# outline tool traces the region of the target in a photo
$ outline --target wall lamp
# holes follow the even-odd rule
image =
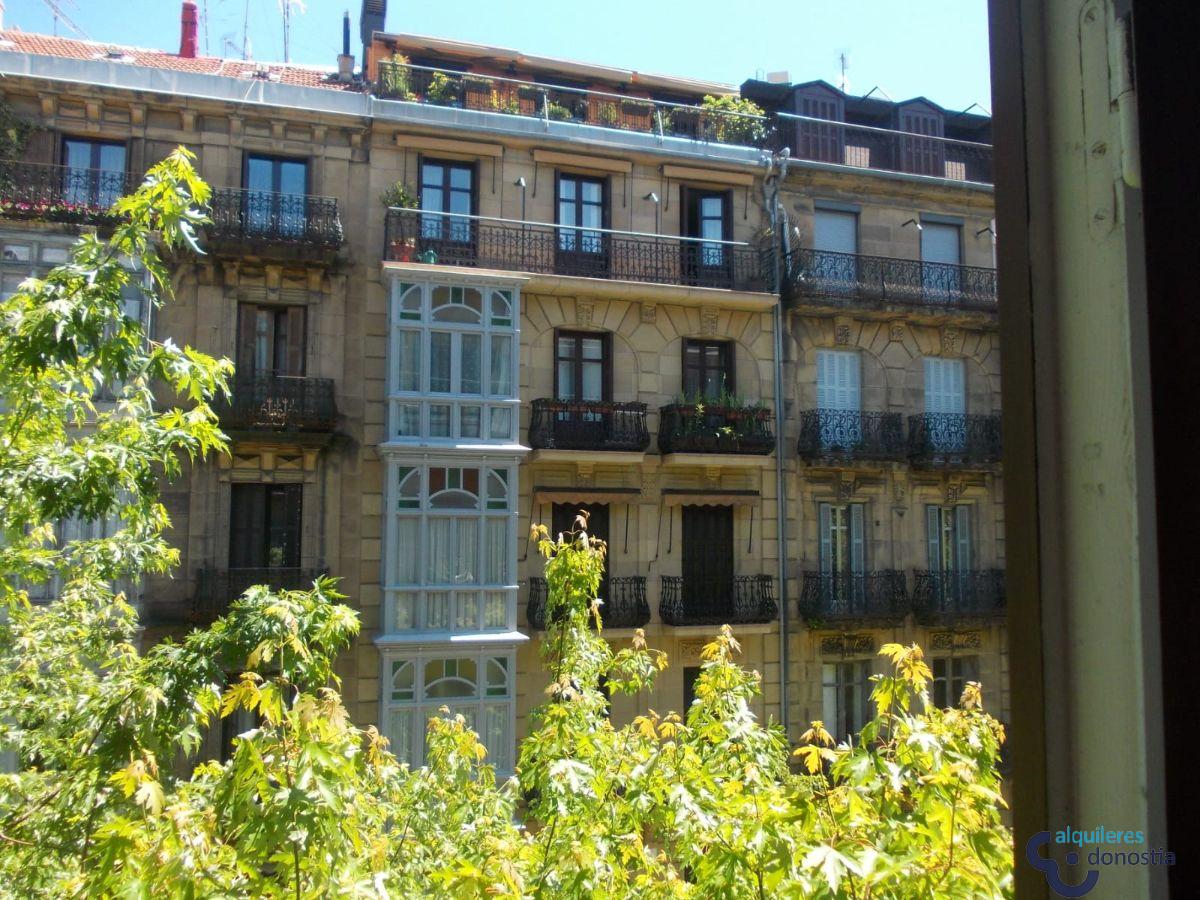
[[[516,179],[514,185],[520,189],[521,193],[521,219],[525,221],[526,215],[526,179],[522,176]]]
[[[656,223],[655,230],[657,234],[661,231],[661,211],[660,198],[653,190],[642,198],[655,204],[655,219]]]
[[[903,223],[902,223],[901,227],[906,227],[910,225],[915,225],[918,231],[919,232],[923,231],[923,227],[921,223],[915,218],[911,218]]]
[[[975,236],[978,237],[985,233],[989,233],[993,241],[996,239],[996,233],[994,229],[990,226],[985,226],[985,227],[975,232]]]

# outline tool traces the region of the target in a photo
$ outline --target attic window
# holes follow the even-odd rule
[[[279,82],[279,74],[271,72],[269,68],[265,66],[257,66],[249,75],[249,77],[260,80]]]
[[[114,45],[108,45],[103,54],[99,58],[111,61],[131,62],[132,58],[125,53],[121,48]]]

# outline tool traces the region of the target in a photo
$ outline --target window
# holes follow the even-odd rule
[[[270,232],[283,235],[298,236],[304,234],[307,219],[306,198],[309,183],[307,161],[259,155],[247,155],[244,182],[246,190],[243,214],[248,230]]]
[[[961,226],[922,220],[922,229],[920,233],[923,287],[925,300],[929,302],[950,302],[960,293]]]
[[[820,553],[821,572],[825,574],[843,576],[850,575],[862,575],[865,571],[864,504],[839,504],[821,503],[819,507]]]
[[[684,395],[688,400],[699,399],[710,401],[718,400],[724,394],[732,395],[735,391],[732,344],[724,341],[710,341],[686,340],[684,345],[683,372]]]
[[[843,284],[848,291],[858,281],[858,215],[853,212],[819,208],[815,209],[812,269],[812,277],[835,287]]]
[[[305,369],[305,306],[280,307],[239,304],[237,373],[243,376],[303,376]]]
[[[103,209],[107,209],[124,193],[126,164],[126,148],[124,144],[72,138],[63,138],[63,198],[66,203]]]
[[[722,286],[727,279],[727,253],[723,241],[729,241],[731,233],[731,193],[727,190],[714,191],[686,188],[682,190],[681,234],[701,241],[681,241],[683,252],[683,272],[687,283],[717,286]]]
[[[862,441],[860,382],[860,358],[857,351],[817,350],[817,402],[819,413],[821,445],[826,449],[837,447],[844,449],[856,446]]]
[[[968,681],[979,681],[979,657],[947,657],[935,658],[931,661],[933,674],[933,686],[931,701],[935,707],[943,709],[956,706]]]
[[[971,508],[968,504],[948,507],[929,505],[926,509],[929,569],[933,572],[967,572],[971,567]]]
[[[966,423],[965,368],[963,360],[926,357],[924,361],[925,388],[924,392],[927,438],[934,449],[944,451],[960,450],[966,446]]]
[[[517,303],[516,291],[489,287],[393,282],[391,315],[393,331],[390,359],[391,436],[398,438],[432,438],[454,440],[516,442],[518,404],[515,389],[517,369],[516,343]]]
[[[603,232],[598,230],[607,226],[607,183],[604,179],[559,173],[557,182],[558,200],[557,204],[558,224],[566,226],[559,229],[558,247],[560,254],[575,254],[598,255],[605,253],[606,241]]]
[[[233,484],[231,490],[229,567],[233,569],[258,568],[295,568],[300,566],[302,489],[301,484]]]
[[[827,730],[838,741],[846,740],[858,734],[870,717],[870,697],[872,686],[873,662],[869,660],[860,660],[822,664],[823,720]]]
[[[386,626],[389,633],[419,630],[462,633],[510,630],[515,627],[515,466],[436,464],[417,466],[396,463],[390,468],[388,490],[391,506],[386,568],[388,609]]]
[[[429,214],[422,215],[421,234],[424,239],[437,241],[468,242],[472,239],[472,220],[465,218],[459,218],[444,214],[472,215],[475,209],[474,185],[475,181],[475,168],[473,164],[425,160],[421,165],[420,201],[422,210]]]
[[[384,658],[384,730],[390,740],[390,748],[400,761],[416,765],[423,763],[425,754],[425,723],[445,705],[452,715],[463,715],[469,727],[475,729],[489,752],[490,760],[500,772],[511,772],[513,768],[514,681],[515,659],[511,653],[499,654],[494,652],[481,654]]]
[[[683,678],[683,700],[682,717],[686,721],[689,712],[696,698],[695,687],[698,679],[702,670],[698,665],[693,667],[684,667],[682,672]]]
[[[566,331],[559,331],[556,336],[556,397],[562,400],[599,401],[611,399],[611,335]]]

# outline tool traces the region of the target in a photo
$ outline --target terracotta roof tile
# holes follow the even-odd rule
[[[51,36],[11,29],[0,31],[0,49],[37,55],[87,60],[98,59],[145,67],[246,79],[254,78],[256,70],[266,69],[270,80],[285,84],[334,90],[352,90],[356,85],[342,83],[332,79],[333,70],[310,66],[268,63],[211,57],[186,58],[162,51]]]

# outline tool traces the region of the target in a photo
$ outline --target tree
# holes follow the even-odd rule
[[[4,534],[0,557],[0,744],[17,753],[18,771],[0,777],[0,888],[18,896],[328,897],[333,896],[625,897],[994,896],[1011,892],[1011,837],[1001,823],[996,757],[1003,735],[972,684],[957,710],[922,709],[929,672],[917,647],[885,646],[895,672],[874,685],[878,715],[854,742],[836,748],[821,724],[814,722],[794,760],[779,727],[757,723],[750,706],[761,679],[736,665],[737,643],[727,627],[706,647],[694,705],[683,715],[650,713],[620,727],[609,721],[604,691],[642,692],[668,664],[640,635],[617,651],[603,638],[599,588],[606,547],[586,534],[586,516],[556,541],[540,525],[533,534],[546,561],[549,631],[543,650],[551,684],[520,752],[517,777],[498,784],[486,750],[461,717],[439,716],[429,722],[426,766],[398,764],[375,729],[352,725],[338,695],[335,660],[358,630],[357,618],[326,578],[307,591],[250,590],[210,627],[138,652],[136,611],[114,585],[175,564],[156,487],[180,472],[181,461],[225,449],[208,402],[225,388],[231,365],[168,342],[152,343],[121,311],[120,294],[131,276],[122,263],[135,259],[150,273],[154,303],[170,297],[160,250],[192,250],[208,192],[182,149],[151,170],[139,191],[119,203],[112,240],[82,239],[69,263],[0,304],[0,492]],[[205,728],[243,709],[258,717],[225,763],[192,760]],[[64,516],[113,517],[121,524],[111,537],[55,545],[53,524]],[[24,585],[54,576],[63,589],[48,605],[30,605]],[[160,384],[190,406],[160,410],[154,400]],[[99,383],[115,388],[120,398],[112,410],[92,400]]]

